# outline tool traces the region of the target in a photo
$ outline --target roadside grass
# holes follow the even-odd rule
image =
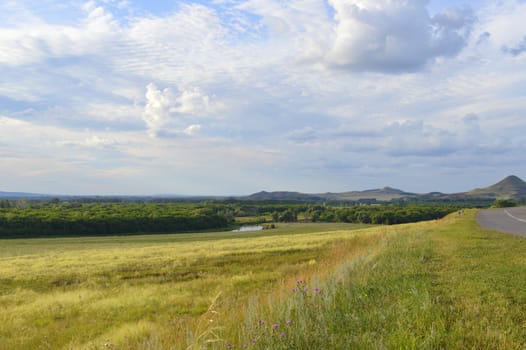
[[[277,229],[254,232],[227,232],[191,234],[99,237],[4,240],[0,240],[0,349],[181,349],[207,341],[212,334],[207,320],[203,326],[203,317],[215,296],[219,294],[216,304],[222,310],[234,309],[253,293],[271,293],[282,280],[315,268],[327,258],[327,250],[335,241],[370,235],[363,225],[337,224],[280,224]]]
[[[479,228],[474,219],[475,211],[468,211],[461,218],[456,213],[440,221],[392,227],[393,232],[377,243],[377,250],[353,259],[326,274],[311,276],[305,281],[289,281],[280,294],[263,303],[256,303],[238,322],[244,325],[227,331],[232,348],[279,349],[526,349],[526,239]]]

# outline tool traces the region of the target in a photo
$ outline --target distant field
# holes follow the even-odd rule
[[[475,211],[467,210],[465,215],[453,214],[441,220],[412,224],[364,228],[347,224],[285,224],[274,230],[241,233],[235,232],[120,237],[0,240],[0,336],[2,349],[322,349],[520,349],[526,347],[526,239],[482,229],[475,224]]]

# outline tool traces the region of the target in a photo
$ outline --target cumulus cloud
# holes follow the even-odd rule
[[[189,117],[193,117],[197,119],[207,116],[212,110],[209,96],[198,88],[188,90],[184,90],[178,94],[173,93],[171,89],[167,88],[161,91],[152,82],[146,86],[146,98],[147,102],[144,110],[143,117],[147,127],[149,137],[157,137],[159,133],[168,134],[178,132],[177,127]],[[184,134],[193,135],[197,133],[202,127],[197,124],[193,124],[181,130]]]
[[[421,120],[404,120],[391,122],[377,131],[376,139],[372,144],[381,153],[402,158],[413,157],[426,157],[445,158],[460,155],[476,158],[482,155],[490,155],[508,152],[514,148],[513,141],[501,137],[505,132],[487,132],[479,116],[471,113],[460,118],[454,128],[436,126],[431,122],[425,122]],[[364,138],[359,141],[364,143]]]
[[[118,36],[119,28],[118,24],[111,13],[107,12],[102,6],[97,6],[93,0],[83,6],[86,16],[75,26],[48,23],[33,17],[29,18],[30,23],[22,23],[17,27],[0,27],[0,64],[15,66],[25,65],[38,62],[50,58],[80,56],[92,54],[97,54]]]
[[[157,188],[175,191],[205,191],[195,184],[196,174],[205,174],[227,157],[235,169],[223,179],[205,179],[212,191],[251,191],[254,181],[273,181],[272,186],[287,187],[285,180],[295,187],[298,177],[320,185],[349,186],[350,172],[373,174],[385,171],[386,180],[395,173],[412,176],[414,167],[427,167],[438,173],[442,164],[475,163],[482,153],[485,161],[501,149],[525,165],[523,151],[526,144],[524,112],[526,5],[523,0],[502,0],[482,4],[472,1],[477,16],[467,8],[446,9],[430,14],[427,0],[291,0],[177,1],[162,7],[171,9],[165,12],[148,2],[110,0],[88,1],[82,9],[78,2],[16,0],[0,3],[0,111],[12,119],[0,119],[0,153],[20,158],[27,156],[28,167],[36,169],[33,160],[51,158],[70,164],[71,159],[118,174],[128,162],[130,179],[125,185],[122,176],[110,184],[134,193],[145,175],[171,174]],[[172,179],[183,172],[188,180],[176,188]],[[240,189],[239,172],[245,173],[246,187]],[[342,178],[331,177],[335,168],[341,170]],[[76,179],[66,170],[62,176]],[[309,163],[311,172],[301,173]],[[371,181],[371,175],[357,180]],[[269,166],[261,167],[267,156]],[[221,181],[230,182],[228,190]]]
[[[157,133],[162,127],[171,117],[170,109],[174,103],[175,98],[169,89],[161,91],[152,83],[147,85],[147,91],[145,96],[147,101],[143,115],[144,120],[148,129],[148,133],[151,137],[155,137]]]
[[[513,56],[516,57],[526,52],[526,35],[522,40],[522,41],[515,45],[516,46],[510,47],[504,46],[502,50],[506,53],[508,53]]]
[[[434,127],[421,121],[402,121],[390,123],[383,131],[385,136],[382,149],[387,154],[400,157],[416,156],[423,157],[438,157],[447,155],[453,153],[459,149],[458,139],[449,131]]]
[[[330,4],[334,7],[337,24],[333,46],[327,57],[329,64],[335,67],[346,68],[358,71],[372,71],[387,72],[414,71],[435,58],[456,55],[465,45],[474,20],[473,12],[467,8],[446,10],[431,17],[426,9],[427,1],[417,0],[404,1],[400,0],[380,0],[376,1],[346,0],[329,0]]]
[[[315,131],[309,128],[300,129],[288,135],[297,146],[312,146],[313,152],[339,155],[334,158],[347,158],[339,152],[356,155],[365,156],[365,162],[384,162],[386,157],[395,157],[399,160],[415,158],[439,158],[452,156],[460,154],[474,156],[479,156],[482,152],[492,154],[509,148],[504,146],[498,139],[495,134],[487,133],[482,126],[480,118],[475,114],[469,114],[458,119],[454,126],[440,126],[430,121],[405,119],[388,121],[374,129],[367,125],[358,124],[353,126],[346,125],[336,129],[328,128]]]

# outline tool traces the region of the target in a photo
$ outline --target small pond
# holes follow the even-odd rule
[[[243,226],[238,229],[231,231],[234,232],[241,232],[252,231],[256,231],[263,230],[263,226],[259,225],[251,225],[249,226]]]

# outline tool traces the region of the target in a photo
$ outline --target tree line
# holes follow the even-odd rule
[[[233,217],[222,208],[215,206],[204,207],[196,205],[168,204],[97,203],[90,204],[68,203],[59,204],[35,205],[22,208],[7,205],[4,201],[0,207],[0,237],[24,237],[97,235],[178,232],[184,232],[226,228],[233,222]]]
[[[398,203],[363,205],[338,205],[294,202],[290,203],[279,202],[231,201],[204,200],[200,202],[181,202],[121,201],[113,202],[92,200],[64,201],[55,198],[46,200],[0,200],[0,237],[36,237],[154,233],[172,233],[208,230],[221,230],[236,227],[236,218],[242,218],[245,223],[291,222],[299,221],[310,222],[340,222],[374,224],[396,224],[437,219],[467,206],[465,202],[431,203]]]

